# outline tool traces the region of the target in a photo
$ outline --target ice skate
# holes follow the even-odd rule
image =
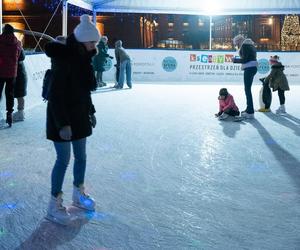
[[[2,128],[6,126],[6,120],[4,119],[0,119],[0,128]]]
[[[97,85],[98,88],[104,87],[108,85],[104,82],[98,82]]]
[[[6,117],[6,122],[10,128],[12,126],[13,118],[12,117],[12,113],[7,112]]]
[[[240,116],[235,116],[233,119],[234,122],[239,122],[244,120],[244,118]]]
[[[241,117],[245,119],[254,119],[254,114],[246,113],[248,112],[245,111],[241,112]]]
[[[19,110],[21,111],[18,111],[14,113],[13,114],[13,121],[15,122],[24,121],[25,119],[25,114],[23,110]]]
[[[218,118],[218,120],[225,120],[230,116],[228,114],[225,113],[221,114]]]
[[[62,192],[57,197],[51,196],[46,217],[45,218],[53,222],[63,225],[67,225],[70,223],[71,219],[71,215],[67,212],[66,207],[63,206]]]
[[[90,211],[94,211],[95,209],[95,203],[94,199],[84,192],[84,186],[82,185],[79,187],[73,187],[73,194],[72,198],[73,202],[72,205],[77,207],[83,209]]]
[[[281,106],[276,110],[276,114],[280,115],[285,114],[286,114],[286,111],[284,103],[283,105],[279,105]]]

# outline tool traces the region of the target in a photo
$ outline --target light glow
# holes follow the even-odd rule
[[[209,1],[208,1],[204,3],[202,3],[203,7],[202,7],[205,12],[209,15],[216,15],[221,13],[222,9],[222,2],[218,0],[211,0]]]
[[[268,24],[271,25],[273,25],[273,17],[270,17],[268,20]]]

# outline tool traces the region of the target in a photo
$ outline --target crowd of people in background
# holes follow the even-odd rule
[[[126,82],[128,87],[132,89],[131,72],[131,59],[129,55],[122,45],[124,43],[120,40],[115,41],[115,53],[116,65],[115,63],[116,71],[116,83],[113,87],[117,89],[122,89],[124,85],[125,77],[126,75]],[[104,68],[108,65],[108,60],[114,58],[108,54],[108,40],[107,36],[103,36],[97,46],[98,53],[93,59],[93,66],[96,73],[97,85],[99,87],[103,87],[108,85],[103,80],[103,72],[107,70]]]
[[[98,54],[94,56],[93,61],[93,66],[96,73],[96,78],[98,87],[102,87],[107,86],[107,82],[106,84],[103,80],[103,72],[105,71],[105,67],[107,63],[107,60],[108,58],[113,59],[113,57],[108,54],[108,40],[107,36],[102,36],[100,41],[97,46]]]

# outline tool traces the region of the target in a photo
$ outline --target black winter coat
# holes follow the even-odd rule
[[[241,59],[240,63],[244,64],[251,61],[256,61],[257,59],[257,55],[256,48],[251,44],[243,44],[239,52]]]
[[[73,34],[67,38],[66,45],[59,43],[53,42],[46,44],[45,49],[46,55],[51,58],[52,82],[49,88],[47,110],[47,139],[54,141],[65,141],[60,138],[59,133],[60,129],[65,126],[71,126],[72,132],[72,140],[77,140],[92,135],[92,128],[90,120],[90,116],[95,113],[95,110],[91,98],[91,91],[96,89],[96,81],[91,63],[92,56],[81,43],[77,42]]]

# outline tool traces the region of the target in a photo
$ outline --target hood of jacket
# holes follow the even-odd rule
[[[285,68],[284,64],[283,66],[281,62],[277,62],[277,63],[272,65],[271,68],[274,69],[279,69],[284,70],[284,66]]]
[[[1,35],[0,36],[0,43],[8,45],[15,45],[19,43],[18,39],[13,35],[15,34],[3,34]]]
[[[122,46],[122,42],[123,41],[119,40],[115,42],[115,47],[117,48],[121,48]]]
[[[75,58],[73,57],[91,59],[89,53],[84,46],[84,45],[76,40],[74,34],[71,34],[67,39],[65,44],[64,44],[60,42],[51,42],[46,44],[45,47],[45,52],[47,56],[53,59],[65,59],[69,57]]]
[[[66,45],[59,42],[50,42],[45,45],[45,52],[48,57],[55,59],[63,58],[67,56],[68,56],[68,50]]]
[[[254,42],[251,40],[253,39],[247,38],[243,41],[242,46],[243,44],[248,45],[254,45]]]

